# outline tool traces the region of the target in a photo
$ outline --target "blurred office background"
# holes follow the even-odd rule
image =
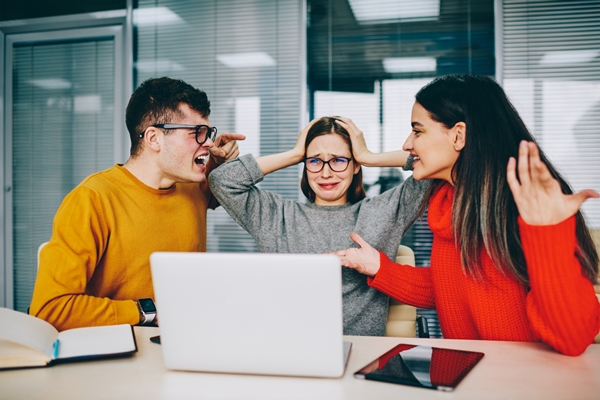
[[[149,77],[168,76],[182,79],[206,91],[212,103],[211,121],[221,132],[234,131],[248,136],[240,145],[241,152],[262,155],[291,149],[302,126],[315,116],[344,115],[352,118],[363,131],[373,152],[399,149],[410,131],[410,112],[415,92],[437,75],[471,72],[495,77],[503,86],[553,162],[561,169],[576,190],[600,186],[600,0],[197,0],[118,0],[56,1],[26,0],[0,3],[0,133],[1,181],[4,195],[0,200],[2,224],[0,251],[0,305],[24,311],[28,307],[35,278],[37,246],[50,238],[52,217],[64,196],[88,174],[127,160],[130,142],[124,124],[124,109],[132,90]],[[221,208],[209,212],[208,251],[256,251],[256,246],[250,236],[235,224]],[[299,189],[300,165],[269,175],[260,186],[289,198],[305,201]],[[399,183],[409,175],[397,169],[364,168],[365,180],[370,196]],[[424,219],[415,225],[403,241],[415,250],[418,265],[428,265],[432,238]],[[600,202],[589,202],[583,207],[592,228],[600,229]],[[432,333],[439,333],[433,317]]]

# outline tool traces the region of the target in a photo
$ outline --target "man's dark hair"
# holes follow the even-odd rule
[[[148,79],[139,86],[132,95],[126,109],[126,124],[130,135],[131,143],[130,155],[134,157],[140,154],[141,148],[140,135],[151,125],[158,124],[173,123],[172,119],[180,115],[179,107],[181,103],[185,103],[191,108],[200,112],[204,118],[210,115],[210,103],[205,92],[195,88],[181,80],[165,77]]]

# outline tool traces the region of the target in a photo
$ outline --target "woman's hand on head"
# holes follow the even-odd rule
[[[359,129],[351,119],[343,117],[336,116],[335,118],[338,122],[348,133],[350,137],[352,145],[353,158],[359,163],[367,163],[368,158],[371,153],[367,147],[363,132]]]
[[[306,143],[307,134],[310,129],[314,123],[321,118],[315,118],[306,125],[301,131],[298,138],[293,150],[297,157],[299,157],[301,162],[305,155]]]
[[[351,239],[361,247],[359,248],[351,248],[331,253],[338,256],[343,266],[357,270],[360,273],[370,276],[374,276],[379,271],[380,265],[380,257],[379,252],[363,240],[361,236],[353,232],[350,236]]]
[[[509,160],[507,168],[507,180],[512,193],[520,215],[524,222],[530,225],[551,225],[559,223],[574,215],[588,198],[599,198],[600,194],[593,190],[587,189],[571,195],[565,194],[561,191],[560,183],[553,177],[545,164],[541,161],[538,146],[533,142],[522,141],[519,146],[519,156],[518,163],[512,156]],[[517,169],[519,178],[516,174]]]

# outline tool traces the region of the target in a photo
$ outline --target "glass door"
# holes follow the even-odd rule
[[[128,138],[124,129],[123,80],[120,66],[122,54],[121,25],[104,27],[11,35],[6,35],[4,131],[4,298],[5,306],[24,312],[29,305],[37,271],[37,248],[41,243],[49,240],[54,215],[64,196],[88,175],[124,161],[125,147]]]

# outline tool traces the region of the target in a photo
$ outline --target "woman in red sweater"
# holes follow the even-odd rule
[[[434,183],[423,207],[429,207],[428,222],[434,235],[430,268],[417,268],[393,263],[354,233],[350,236],[360,247],[337,252],[344,265],[367,275],[369,285],[403,302],[422,308],[436,308],[444,338],[545,342],[563,355],[580,355],[593,341],[600,328],[600,306],[593,287],[598,275],[598,255],[579,207],[587,198],[600,196],[594,190],[584,190],[575,194],[537,146],[534,139],[499,85],[491,78],[472,75],[452,75],[436,79],[418,91],[412,113],[412,131],[403,147],[414,159],[414,179],[433,179]],[[363,165],[377,165],[376,159],[386,157],[385,153],[374,154],[368,151],[361,133],[350,120],[344,120],[346,127],[351,133],[356,160]]]

